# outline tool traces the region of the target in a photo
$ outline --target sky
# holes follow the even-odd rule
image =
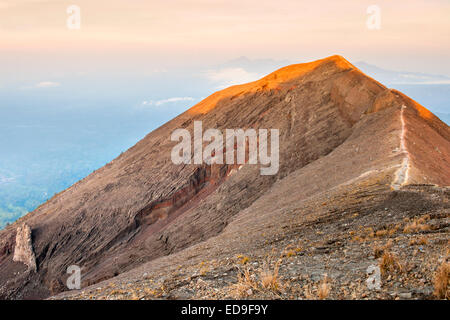
[[[405,93],[450,123],[450,0],[440,0],[164,0],[0,0],[0,228],[39,205],[55,193],[59,192],[116,157],[156,128],[219,89],[236,84],[250,82],[288,64],[312,61],[336,54],[342,55],[369,75]]]
[[[136,0],[0,0],[0,87],[15,82],[23,84],[27,79],[36,86],[50,87],[58,85],[57,77],[85,75],[95,73],[109,77],[113,74],[151,74],[169,68],[199,68],[242,56],[258,59],[265,58],[303,62],[314,60],[335,54],[341,54],[352,62],[364,60],[380,67],[402,71],[424,72],[450,75],[450,0],[308,0],[270,0],[172,0],[168,1]],[[68,29],[67,20],[73,15],[66,11],[71,4],[80,7],[80,29]],[[379,8],[379,29],[368,29],[367,22],[374,13],[367,10],[374,4]]]

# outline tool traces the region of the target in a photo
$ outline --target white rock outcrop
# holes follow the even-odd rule
[[[35,254],[33,249],[31,233],[31,229],[26,223],[17,228],[15,248],[14,251],[13,261],[17,262],[21,262],[28,266],[28,269],[36,272],[37,268]]]

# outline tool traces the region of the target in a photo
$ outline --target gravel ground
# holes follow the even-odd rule
[[[449,245],[449,188],[421,185],[408,186],[400,191],[394,191],[373,185],[360,192],[340,190],[334,194],[321,195],[305,201],[301,207],[302,215],[294,210],[285,213],[278,221],[258,235],[252,230],[236,242],[246,244],[239,246],[227,243],[229,250],[220,252],[219,248],[225,245],[224,241],[231,238],[225,235],[217,237],[173,256],[165,257],[131,272],[87,288],[77,291],[64,293],[52,299],[219,299],[433,299],[446,297],[435,295],[437,268],[447,263],[447,280],[450,254]],[[375,280],[373,288],[367,283],[369,267],[376,271],[371,274],[376,280],[379,271],[379,282]]]

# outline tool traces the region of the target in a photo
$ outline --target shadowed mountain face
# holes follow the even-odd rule
[[[398,191],[408,184],[434,184],[446,186],[450,184],[450,128],[426,109],[399,92],[389,89],[365,75],[339,55],[314,62],[288,66],[252,83],[232,87],[215,93],[184,113],[154,131],[116,159],[50,200],[0,233],[0,298],[42,298],[66,290],[67,266],[74,265],[82,266],[83,286],[105,280],[161,257],[168,256],[218,235],[232,222],[246,230],[245,220],[260,214],[263,220],[266,212],[291,205],[306,198],[368,179]],[[275,176],[261,176],[258,165],[174,165],[171,160],[171,150],[177,143],[170,140],[171,133],[178,128],[193,130],[193,121],[202,121],[204,130],[209,128],[226,129],[241,128],[280,129],[280,169]],[[36,272],[20,261],[13,260],[18,228],[24,224],[31,228],[31,240],[36,262]]]

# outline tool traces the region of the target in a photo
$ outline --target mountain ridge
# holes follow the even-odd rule
[[[153,131],[134,146],[108,164],[53,198],[30,214],[0,232],[0,296],[6,298],[17,297],[45,297],[64,290],[65,270],[69,264],[82,264],[84,286],[97,283],[133,269],[147,262],[176,253],[222,234],[230,223],[261,202],[270,207],[264,196],[283,180],[288,185],[300,185],[306,195],[312,196],[338,188],[347,182],[371,179],[383,181],[394,189],[401,189],[406,183],[432,183],[449,186],[450,131],[448,127],[426,109],[400,93],[389,89],[364,74],[341,56],[333,56],[315,62],[284,67],[255,82],[231,87],[213,94],[179,116]],[[174,144],[169,141],[170,133],[177,128],[192,128],[194,120],[203,120],[205,128],[242,128],[259,127],[280,129],[280,170],[276,176],[260,177],[257,168],[246,164],[240,171],[237,165],[222,165],[176,166],[171,163],[169,155]],[[21,223],[27,223],[32,228],[38,273],[26,272],[12,260],[15,230]],[[394,177],[403,166],[405,150],[408,150],[408,179],[401,178],[398,184]],[[361,140],[361,136],[378,141],[379,146],[372,150]],[[285,195],[282,206],[305,199]],[[314,183],[308,185],[300,183],[302,175]],[[353,158],[351,167],[346,164],[348,157]],[[425,144],[422,134],[431,139]],[[11,277],[19,269],[20,276]]]

